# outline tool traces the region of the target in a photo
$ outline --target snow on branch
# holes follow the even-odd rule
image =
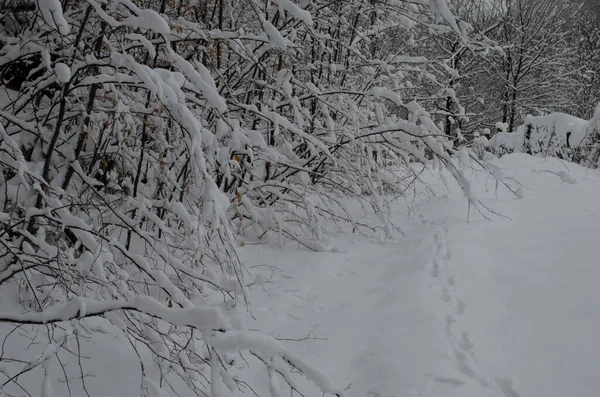
[[[44,20],[48,25],[57,30],[63,35],[69,34],[70,30],[69,26],[63,14],[62,6],[60,0],[36,0],[36,4]]]
[[[196,328],[200,330],[211,330],[215,329],[222,330],[232,329],[231,325],[228,320],[219,309],[210,307],[170,308],[150,297],[137,296],[130,300],[98,301],[81,297],[77,297],[61,307],[40,312],[32,312],[20,314],[12,313],[0,313],[0,321],[27,324],[36,324],[40,325],[67,321],[102,315],[108,312],[123,310],[137,311],[162,320],[176,326],[186,326]]]

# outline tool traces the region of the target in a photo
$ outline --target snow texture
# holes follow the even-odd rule
[[[64,16],[60,0],[36,0],[36,4],[41,14],[44,21],[45,22],[54,29],[58,30],[60,34],[65,35],[69,34],[70,30],[69,26]]]
[[[270,45],[274,48],[285,50],[287,47],[287,42],[281,34],[270,22],[263,18],[262,22],[262,26],[269,40]]]
[[[302,9],[295,4],[289,0],[276,0],[272,1],[279,7],[281,13],[287,12],[294,18],[303,22],[308,26],[312,26],[313,22],[311,17],[310,12]]]
[[[67,64],[61,63],[57,63],[54,68],[57,78],[60,82],[64,83],[68,82],[71,78],[71,71]]]

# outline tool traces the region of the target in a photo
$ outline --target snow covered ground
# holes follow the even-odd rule
[[[312,253],[289,244],[281,250],[263,246],[247,246],[242,252],[247,265],[273,276],[265,290],[254,288],[251,294],[256,319],[247,326],[271,331],[276,337],[309,340],[284,342],[304,358],[318,364],[351,397],[449,396],[554,397],[600,395],[600,342],[597,337],[600,326],[600,251],[597,246],[599,225],[600,173],[561,161],[514,154],[495,161],[514,188],[518,180],[525,198],[519,199],[480,172],[468,172],[482,202],[497,214],[482,210],[486,218],[472,208],[467,222],[467,202],[453,185],[444,186],[447,177],[425,176],[437,195],[420,201],[411,214],[399,206],[393,218],[402,225],[406,236],[384,243],[352,235],[336,235],[334,243],[341,253]]]
[[[245,244],[239,251],[249,271],[269,277],[270,283],[250,287],[251,316],[239,309],[247,328],[269,332],[305,360],[320,367],[350,397],[401,397],[405,396],[454,397],[592,397],[600,395],[600,342],[597,337],[600,326],[600,252],[598,248],[600,172],[555,160],[512,154],[495,161],[497,177],[502,173],[513,190],[520,184],[520,199],[482,172],[467,171],[473,189],[489,210],[468,210],[467,203],[448,173],[426,171],[423,177],[433,191],[419,197],[411,208],[398,202],[392,215],[395,223],[402,226],[404,235],[385,242],[351,233],[332,235],[333,252],[311,252],[290,242],[283,246]],[[69,395],[60,367],[52,368],[56,376],[52,386],[59,395],[84,396],[79,375],[86,373],[86,388],[92,397],[145,395],[140,364],[126,338],[116,338],[109,327],[104,334],[91,339],[84,337],[72,350],[81,352],[84,368],[75,361],[65,363],[70,376]],[[237,361],[230,372],[249,382],[259,396],[269,396],[269,372],[261,365],[246,367],[257,359],[247,355]],[[27,337],[14,337],[2,349],[2,355],[35,358],[43,347],[27,344]],[[321,395],[317,388],[298,379],[298,387],[307,397]],[[35,391],[42,382],[39,371],[22,379]],[[145,365],[146,374],[158,378],[155,367]],[[243,395],[254,395],[247,387]],[[15,387],[12,395],[22,395]]]

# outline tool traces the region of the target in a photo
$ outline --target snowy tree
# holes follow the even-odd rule
[[[441,71],[442,77],[439,87],[432,87],[437,94],[432,96],[434,106],[438,109],[436,113],[443,118],[444,132],[453,138],[457,146],[461,144],[488,125],[491,121],[487,119],[490,115],[486,108],[486,104],[492,96],[488,84],[490,79],[487,64],[497,59],[502,54],[502,49],[498,43],[489,37],[500,26],[493,6],[483,1],[452,0],[451,4],[455,15],[459,18],[462,31],[468,33],[469,40],[465,40],[462,35],[450,30],[443,34],[427,36],[431,41],[429,48],[430,58],[439,59],[445,70]]]
[[[575,52],[572,62],[573,68],[580,71],[575,89],[572,96],[575,107],[573,115],[585,119],[591,119],[594,115],[594,109],[600,101],[600,4],[596,1],[588,0],[579,5],[575,4],[581,7],[579,11],[580,18],[575,26],[570,42]]]
[[[568,43],[569,25],[576,16],[567,2],[556,0],[503,0],[497,9],[500,25],[493,36],[503,46],[503,55],[498,61],[489,63],[488,71],[496,83],[495,87],[500,98],[501,108],[500,121],[507,124],[509,131],[513,131],[515,127],[528,113],[539,114],[551,111],[566,110],[571,106],[568,95],[577,72],[567,67],[572,51]]]
[[[445,123],[447,129],[457,130],[468,136],[485,128],[494,129],[498,122],[505,124],[510,132],[523,122],[527,114],[540,115],[555,111],[573,112],[580,102],[587,109],[593,109],[592,99],[585,99],[578,93],[591,89],[590,79],[594,76],[592,63],[582,57],[590,58],[596,52],[577,50],[578,46],[586,43],[582,30],[595,25],[584,22],[582,18],[587,14],[576,3],[554,0],[505,0],[493,2],[452,0],[454,12],[471,32],[471,43],[486,43],[478,47],[466,46],[451,32],[440,37],[432,36],[434,52],[451,60],[457,73],[455,77],[447,79],[450,94],[438,101],[439,111],[449,113]],[[462,108],[455,105],[454,97],[458,98]]]

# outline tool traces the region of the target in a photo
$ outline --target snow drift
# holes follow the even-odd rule
[[[496,134],[487,142],[482,143],[489,151],[500,156],[509,153],[525,153],[540,156],[549,156],[570,161],[591,168],[597,168],[600,155],[600,106],[594,117],[588,121],[562,113],[554,113],[546,116],[528,117],[525,124],[521,126],[514,132],[501,132]]]

